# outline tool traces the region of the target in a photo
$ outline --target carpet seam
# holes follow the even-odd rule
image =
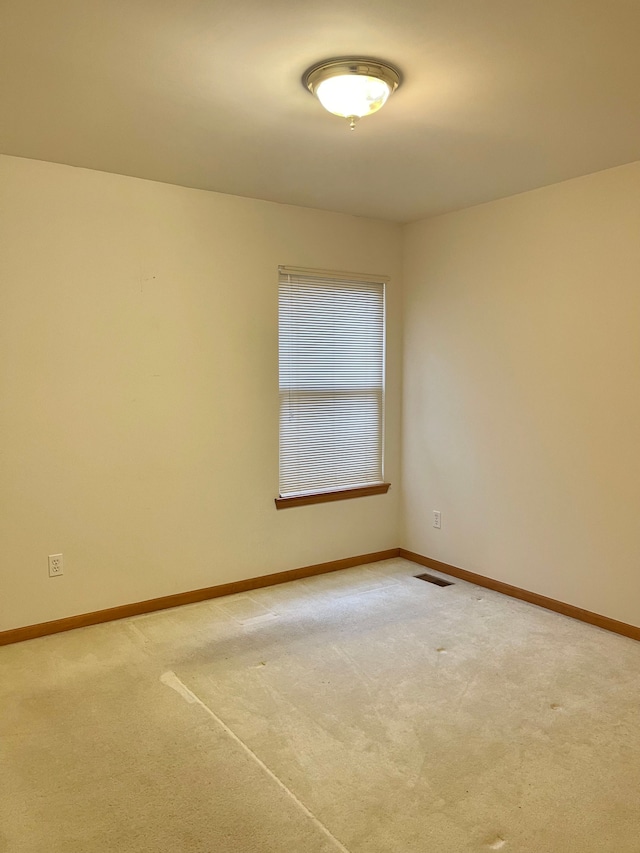
[[[312,822],[336,847],[342,853],[351,853],[310,810],[259,757],[227,724],[190,689],[182,681],[172,670],[168,670],[160,677],[160,681],[165,685],[176,691],[187,703],[199,705],[223,730],[233,741],[240,745],[244,752],[251,757],[256,764],[281,788],[295,804]]]

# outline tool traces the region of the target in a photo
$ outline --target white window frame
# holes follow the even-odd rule
[[[281,266],[278,270],[279,390],[279,497],[275,499],[278,508],[385,493],[389,487],[384,478],[386,323],[386,289],[389,277]],[[381,309],[381,325],[373,315],[362,341],[363,368],[349,368],[348,358],[352,351],[349,336],[326,320],[327,305],[338,317],[342,302],[346,307],[360,288],[374,311]],[[325,339],[343,353],[342,369],[331,359],[323,358],[321,345],[317,351],[314,343]],[[297,339],[295,328],[311,325],[318,337]],[[327,304],[315,312],[314,298],[322,296],[323,288],[327,295]],[[317,438],[318,432],[328,436],[332,453]],[[339,429],[331,412],[333,402],[337,405]],[[352,447],[361,447],[361,456],[351,453]],[[358,399],[362,400],[365,418],[358,406]],[[309,464],[309,458],[317,460],[317,468]],[[299,305],[295,301],[296,293],[301,295]],[[335,287],[335,298],[331,302],[331,292]],[[296,411],[301,419],[295,424]],[[307,287],[310,298],[304,300]]]

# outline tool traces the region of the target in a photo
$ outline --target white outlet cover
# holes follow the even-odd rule
[[[53,555],[49,555],[48,560],[48,568],[50,577],[57,577],[63,575],[63,554],[55,554]]]

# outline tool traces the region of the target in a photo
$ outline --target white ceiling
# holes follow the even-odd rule
[[[640,159],[640,0],[355,0],[65,0],[0,0],[0,152],[264,199],[400,221],[413,220]],[[300,83],[303,70],[320,59],[351,54],[379,57],[399,66],[404,83],[380,113],[364,120],[351,133],[344,121],[326,113]]]

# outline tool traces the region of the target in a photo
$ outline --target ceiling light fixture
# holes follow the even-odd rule
[[[334,114],[347,119],[351,130],[354,130],[356,121],[379,110],[400,84],[400,72],[389,64],[377,60],[361,59],[340,59],[324,61],[309,68],[303,76],[303,82],[306,88],[319,99],[324,108]]]

